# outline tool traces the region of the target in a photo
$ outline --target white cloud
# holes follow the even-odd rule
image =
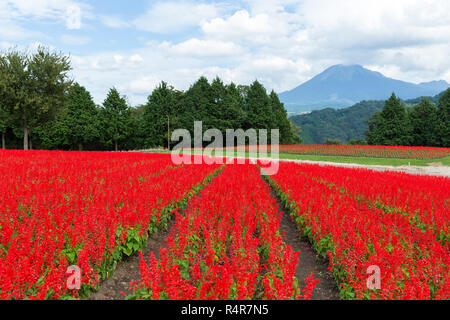
[[[90,16],[90,6],[75,0],[2,0],[0,3],[0,38],[7,40],[12,40],[17,41],[34,38],[48,39],[48,36],[41,32],[36,30],[31,30],[24,26],[27,21],[39,21],[43,20],[52,22],[65,24],[67,29],[80,29],[82,26],[82,18],[85,16]]]
[[[242,54],[243,50],[240,46],[228,41],[227,42],[214,40],[201,40],[193,38],[186,41],[173,45],[167,42],[165,42],[160,45],[160,48],[166,50],[168,55],[174,55],[183,56],[189,58],[222,57],[229,57]]]
[[[12,43],[4,41],[0,41],[0,49],[8,49],[12,47],[13,46]]]
[[[100,16],[99,17],[100,20],[105,26],[116,29],[126,28],[130,27],[130,23],[116,16],[110,16],[102,15]]]
[[[139,79],[135,80],[132,81],[124,85],[119,85],[118,88],[119,90],[131,92],[134,94],[140,95],[144,95],[145,96],[150,94],[157,86],[161,81],[160,79],[154,76],[144,76]]]
[[[130,55],[129,61],[133,63],[137,63],[138,64],[144,62],[144,60],[139,54],[135,54],[131,56]]]
[[[149,10],[134,21],[134,25],[140,30],[162,34],[167,34],[181,31],[188,28],[197,26],[203,22],[218,15],[218,9],[213,4],[206,4],[184,1],[164,1],[162,2],[158,2],[152,6]]]
[[[450,48],[448,40],[450,36],[450,1],[440,0],[429,0],[425,1],[413,0],[368,0],[364,1],[350,0],[337,1],[315,0],[303,0],[298,12],[301,16],[302,29],[297,32],[297,37],[290,47],[293,54],[300,55],[315,65],[321,65],[325,59],[330,59],[345,63],[359,63],[384,72],[388,75],[407,81],[417,81],[444,78],[446,71],[450,69],[450,60],[444,57],[450,56]]]
[[[424,46],[397,48],[379,50],[378,54],[373,60],[373,65],[368,65],[368,67],[381,72],[387,76],[395,78],[403,79],[407,81],[419,83],[420,82],[445,79],[449,82],[448,71],[450,71],[450,63],[447,61],[450,53],[450,43],[445,44],[436,44]]]
[[[77,29],[81,28],[83,14],[90,10],[90,6],[75,0],[35,0],[31,1],[27,0],[4,0],[3,6],[7,8],[7,11],[10,17],[19,18],[44,19],[63,21],[68,29]]]
[[[350,0],[341,1],[311,0],[304,0],[301,9],[304,13],[304,23],[311,39],[323,39],[330,46],[341,48],[364,47],[372,48],[409,46],[421,43],[439,42],[448,39],[450,28],[450,2],[439,0],[420,1],[416,0],[368,0],[364,1]]]
[[[264,13],[251,16],[247,10],[241,10],[236,12],[231,16],[227,18],[216,18],[202,24],[202,29],[207,36],[220,39],[224,39],[238,41],[244,41],[253,43],[266,44],[279,36],[284,36],[289,33],[290,27],[286,20],[276,18]]]
[[[77,5],[71,5],[66,9],[66,13],[65,17],[66,21],[66,25],[68,29],[80,29],[82,24],[82,13],[80,7]]]
[[[91,42],[91,38],[87,37],[82,37],[65,34],[61,36],[61,42],[67,45],[74,46],[82,46],[87,44]]]
[[[35,37],[44,37],[44,34],[39,32],[25,29],[14,21],[9,20],[7,17],[3,19],[0,15],[0,39],[5,40],[16,41],[28,39]]]
[[[269,90],[274,89],[279,92],[293,88],[333,64],[342,63],[358,63],[384,73],[388,76],[415,82],[444,79],[450,82],[450,7],[450,1],[446,0],[364,0],[300,0],[248,0],[242,5],[215,2],[211,5],[187,0],[178,1],[172,0],[167,2],[157,1],[138,18],[125,20],[118,16],[107,16],[97,15],[102,24],[111,28],[131,28],[164,35],[165,41],[140,32],[139,47],[73,56],[74,78],[91,90],[97,102],[101,102],[110,87],[115,86],[128,95],[133,104],[142,103],[158,83],[163,80],[183,90],[204,74],[209,80],[219,75],[225,82],[248,84],[258,78]],[[11,25],[0,20],[0,39],[8,43],[15,39],[14,35],[23,34],[19,18]],[[25,13],[27,9],[14,9],[13,13],[25,18],[32,14],[40,19],[49,19],[49,11],[39,9],[34,13]],[[66,24],[65,8],[59,11],[59,20]],[[88,11],[80,4],[82,19]],[[61,0],[72,5],[76,0]],[[0,17],[2,17],[2,1],[0,0]],[[117,46],[122,42],[117,38]],[[55,3],[49,0],[42,2]]]

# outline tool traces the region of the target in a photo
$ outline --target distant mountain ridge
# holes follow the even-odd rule
[[[301,136],[304,144],[325,144],[328,139],[336,139],[346,144],[349,140],[365,140],[365,132],[368,128],[366,120],[374,115],[378,111],[382,110],[385,104],[385,100],[373,100],[371,101],[362,101],[351,107],[339,109],[328,108],[314,111],[308,114],[294,116],[289,119],[294,123],[299,126],[302,130]],[[408,106],[414,105],[420,103],[422,97],[403,101]],[[437,105],[440,98],[444,92],[442,92],[438,95],[428,98]]]
[[[389,78],[378,72],[369,70],[359,65],[336,65],[327,69],[323,72],[306,82],[290,91],[287,91],[279,94],[280,99],[285,105],[288,112],[299,112],[311,111],[331,107],[337,108],[348,107],[364,100],[386,100],[394,92],[399,97],[405,100],[415,98],[421,96],[433,96],[447,89],[450,85],[445,80],[427,82],[416,84]]]

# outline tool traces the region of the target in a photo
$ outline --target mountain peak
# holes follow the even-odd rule
[[[332,79],[338,81],[350,81],[356,78],[361,77],[384,77],[381,73],[369,70],[358,64],[350,65],[339,64],[330,67],[323,72],[312,79],[311,81],[315,80],[324,81],[328,79]]]
[[[311,111],[328,107],[347,107],[364,100],[385,100],[389,98],[393,92],[402,99],[411,99],[420,96],[433,96],[445,90],[450,86],[446,81],[434,81],[420,84],[416,84],[388,78],[379,72],[367,69],[360,65],[356,64],[350,65],[339,64],[332,66],[296,88],[290,91],[284,92],[279,95],[280,99],[285,105],[287,110],[291,112]]]
[[[338,64],[334,65],[325,70],[330,70],[335,69],[333,70],[340,69],[364,69],[364,67],[358,64]]]
[[[429,90],[444,91],[448,88],[450,87],[450,84],[448,83],[444,80],[439,80],[437,81],[423,82],[418,85],[421,86],[421,87]]]

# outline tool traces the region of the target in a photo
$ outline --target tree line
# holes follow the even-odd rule
[[[447,89],[440,98],[437,106],[431,102],[429,98],[422,98],[419,104],[412,106],[405,106],[402,101],[393,94],[386,102],[382,110],[376,113],[368,121],[369,130],[366,132],[367,142],[371,145],[413,146],[450,147],[450,89]]]
[[[2,138],[2,148],[47,149],[72,150],[129,150],[160,147],[170,147],[168,140],[171,130],[179,128],[188,129],[193,136],[194,121],[203,121],[203,131],[214,128],[223,132],[227,129],[267,129],[270,133],[270,129],[280,129],[280,144],[296,144],[302,142],[298,134],[300,130],[288,120],[286,110],[273,90],[269,95],[261,83],[255,81],[250,85],[225,84],[218,77],[210,83],[204,76],[199,79],[185,91],[176,90],[165,82],[161,82],[148,97],[146,104],[135,107],[130,106],[126,97],[115,88],[111,88],[102,104],[96,105],[89,91],[78,83],[70,79],[68,73],[72,69],[69,57],[57,52],[52,52],[44,47],[40,47],[32,54],[15,50],[0,53],[0,131]]]

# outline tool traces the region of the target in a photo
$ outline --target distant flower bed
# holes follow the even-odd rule
[[[383,146],[361,146],[339,145],[279,145],[279,153],[284,153],[308,155],[331,156],[367,157],[374,158],[389,158],[408,159],[429,160],[443,158],[450,155],[450,148],[420,147]],[[247,146],[246,148],[247,152],[251,148]],[[268,146],[268,152],[270,152],[270,146]]]
[[[417,147],[404,147],[382,146],[350,146],[344,145],[340,146],[316,145],[292,145],[290,146],[280,146],[280,152],[284,153],[307,154],[313,155],[334,156],[370,157],[377,158],[393,158],[416,159],[421,159],[425,160],[442,158],[450,155],[450,148]]]

